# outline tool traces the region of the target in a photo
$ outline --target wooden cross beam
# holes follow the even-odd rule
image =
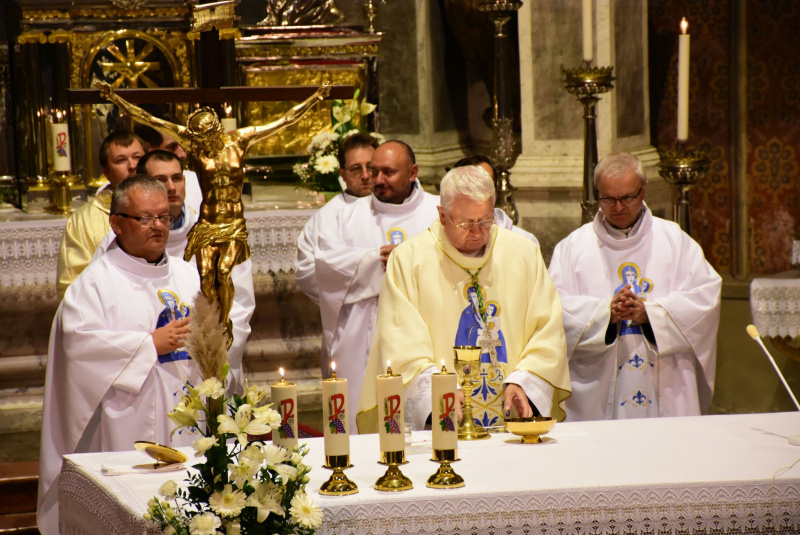
[[[230,86],[210,89],[204,88],[179,88],[115,89],[115,93],[129,102],[137,104],[163,103],[168,102],[209,103],[218,104],[236,102],[261,101],[301,101],[311,96],[318,88],[317,86],[291,86],[257,87]],[[67,102],[71,104],[99,104],[108,103],[96,89],[67,89]],[[354,91],[353,86],[345,85],[332,85],[329,97],[325,100],[336,99],[353,99]]]

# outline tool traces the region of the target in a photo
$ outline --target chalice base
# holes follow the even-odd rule
[[[478,440],[491,438],[488,432],[482,425],[476,423],[471,416],[465,413],[461,423],[458,429],[458,440]]]

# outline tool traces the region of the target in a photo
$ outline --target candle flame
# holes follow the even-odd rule
[[[284,369],[285,368],[281,367],[279,369],[281,377],[284,377],[285,373],[284,374]]]
[[[331,370],[335,372],[336,368],[335,362],[332,361],[331,364]]]
[[[684,16],[680,24],[681,32],[683,34],[687,34],[688,28],[688,22]]]
[[[63,117],[62,113],[60,110],[56,112],[56,116],[58,121],[61,121]]]
[[[226,116],[227,117],[231,117],[232,110],[233,110],[232,106],[230,106],[226,104],[224,108],[224,109]]]

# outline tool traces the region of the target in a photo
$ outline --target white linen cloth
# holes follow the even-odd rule
[[[800,279],[796,271],[779,274],[773,277],[753,279],[750,286],[750,303],[753,322],[761,336],[778,337],[800,337]]]

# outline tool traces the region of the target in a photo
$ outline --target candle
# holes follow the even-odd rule
[[[391,368],[387,363],[387,374],[377,376],[377,388],[379,435],[381,452],[396,452],[405,450],[404,424],[403,411],[404,407],[402,376],[398,374],[393,374]]]
[[[432,401],[432,421],[433,441],[432,446],[434,450],[455,450],[457,446],[458,435],[457,430],[457,415],[456,408],[457,398],[456,394],[457,386],[457,377],[455,373],[448,373],[442,360],[442,367],[441,372],[432,374],[431,379]]]
[[[69,137],[69,126],[66,122],[62,122],[65,118],[61,111],[56,112],[56,121],[52,124],[51,129],[53,152],[53,169],[57,172],[71,172],[71,155]]]
[[[688,28],[688,23],[684,17],[680,23],[681,33],[679,37],[678,72],[677,131],[677,140],[683,142],[688,139],[689,125],[689,80],[690,58],[690,36],[687,32]]]
[[[593,4],[592,0],[582,0],[582,7],[583,43],[583,57],[585,62],[590,63],[593,58]]]
[[[221,119],[221,123],[225,132],[228,134],[230,134],[238,128],[237,122],[236,118],[231,117],[232,112],[233,108],[226,104],[224,108],[225,112],[225,117]]]
[[[297,414],[296,416],[297,400],[297,389],[296,384],[285,381],[284,369],[280,367],[281,381],[271,384],[271,395],[274,408],[278,411],[281,417],[280,429],[273,430],[272,436],[274,444],[281,446],[290,451],[297,445],[298,439]]]
[[[347,430],[347,413],[346,415],[348,385],[346,379],[336,377],[335,368],[335,363],[331,363],[332,374],[331,378],[322,380],[323,422],[325,455],[331,457],[349,455],[350,451],[349,442],[349,434]]]

